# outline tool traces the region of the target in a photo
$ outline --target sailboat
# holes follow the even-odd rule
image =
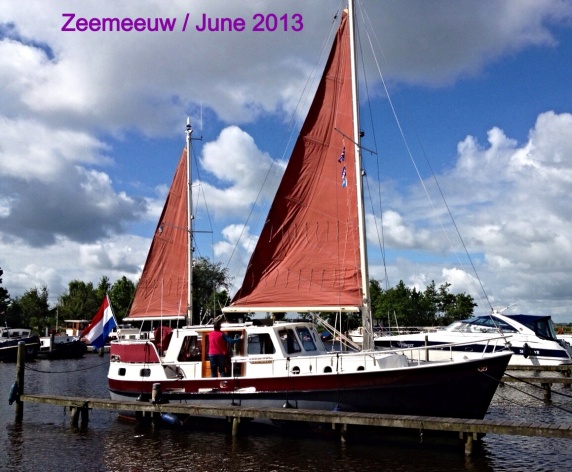
[[[224,314],[295,312],[308,314],[324,312],[348,313],[361,312],[364,329],[363,350],[337,352],[326,349],[313,323],[309,321],[278,322],[267,316],[267,322],[222,323],[222,332],[237,339],[227,357],[226,377],[212,376],[207,348],[214,326],[191,325],[191,257],[180,252],[192,232],[192,216],[181,208],[185,185],[189,195],[185,202],[190,208],[190,125],[187,129],[187,142],[148,257],[158,268],[147,275],[147,265],[138,289],[145,291],[138,301],[138,318],[165,319],[187,318],[187,326],[173,329],[167,339],[119,339],[111,343],[108,385],[113,399],[151,399],[154,384],[159,384],[164,401],[187,403],[279,407],[470,418],[483,418],[511,357],[511,353],[495,353],[479,358],[435,362],[425,360],[424,349],[419,349],[417,358],[409,358],[400,351],[375,351],[373,347],[362,198],[357,89],[353,42],[353,4],[350,0],[348,9],[343,13],[322,77],[245,274],[244,281],[229,305],[223,309]],[[185,232],[173,215],[185,215],[187,219]],[[168,251],[179,251],[175,257]]]

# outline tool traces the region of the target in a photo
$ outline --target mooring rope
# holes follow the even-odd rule
[[[545,400],[536,396],[517,387],[504,382],[503,384],[505,387],[509,387],[534,399],[542,402]],[[500,394],[497,389],[495,394],[504,400],[508,402],[522,407],[526,407],[526,406],[514,400],[512,400]],[[556,404],[550,403],[549,405],[557,409],[567,413],[572,414],[572,410],[569,410]],[[523,380],[519,380],[522,382],[530,386],[540,389],[544,390],[543,387],[530,382]],[[572,398],[572,396],[552,390],[551,391],[552,394],[557,394],[567,398]],[[509,377],[519,379],[517,376],[513,376],[505,372],[505,375]],[[495,378],[485,373],[482,374],[492,379]],[[539,377],[539,381],[544,378]],[[548,377],[546,380],[549,381]]]
[[[74,370],[56,371],[47,371],[36,369],[32,367],[27,364],[25,366],[26,369],[36,372],[41,373],[52,374],[71,373],[76,372],[83,371],[99,367],[103,365],[108,364],[108,361],[99,364],[83,368],[79,368]]]

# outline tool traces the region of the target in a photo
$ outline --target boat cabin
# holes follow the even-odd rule
[[[228,336],[235,339],[243,336],[243,340],[229,346],[225,370],[228,377],[272,377],[278,372],[289,372],[293,375],[309,375],[323,373],[331,373],[338,368],[333,360],[334,356],[325,347],[315,327],[305,322],[256,326],[249,322],[242,324],[223,324],[221,330]],[[160,336],[153,340],[146,339],[130,340],[121,339],[111,344],[110,371],[120,379],[134,376],[138,378],[148,377],[170,379],[206,379],[211,377],[210,363],[208,352],[209,337],[213,330],[211,326],[197,326],[167,331],[168,335],[164,337]],[[363,352],[353,356],[344,356],[344,370],[356,371],[373,369],[378,371],[383,365],[401,367],[407,362],[405,356],[388,355],[375,357]]]
[[[0,328],[0,338],[5,339],[16,338],[23,337],[31,335],[31,330],[26,328]]]
[[[84,329],[90,324],[90,320],[64,320],[65,326],[65,333],[69,336],[80,336]]]

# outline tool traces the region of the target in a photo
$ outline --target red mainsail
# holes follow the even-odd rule
[[[186,150],[183,150],[160,218],[151,245],[129,314],[125,321],[144,318],[184,319],[187,314],[188,245],[187,240],[188,215],[187,184],[187,163]]]
[[[256,247],[251,257],[242,286],[232,300],[230,310],[286,311],[295,308],[311,311],[325,311],[328,307],[361,307],[362,299],[357,200],[353,131],[352,88],[348,16],[344,13],[312,105],[298,138]]]

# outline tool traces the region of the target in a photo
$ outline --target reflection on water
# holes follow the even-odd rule
[[[395,438],[395,430],[391,435],[378,433],[359,436],[350,427],[350,442],[342,446],[327,427],[319,434],[279,434],[273,430],[252,430],[246,435],[234,439],[223,433],[225,423],[218,421],[208,423],[213,428],[193,427],[186,431],[159,429],[119,421],[115,412],[91,411],[88,429],[70,429],[69,414],[59,407],[45,405],[25,404],[23,425],[14,425],[14,408],[8,406],[8,392],[15,378],[15,364],[0,364],[0,389],[5,395],[0,412],[0,470],[45,472],[62,470],[107,472],[122,471],[199,471],[203,472],[248,471],[288,471],[328,470],[333,472],[404,471],[418,470],[431,471],[549,471],[568,470],[572,459],[570,440],[491,435],[484,438],[478,454],[466,459],[460,444],[434,437],[428,432],[419,431],[407,437]],[[106,381],[107,357],[102,359],[95,355],[86,355],[85,359],[65,361],[39,361],[30,365],[26,372],[26,392],[92,397],[107,397]],[[560,423],[572,423],[572,390],[556,386],[554,390],[567,396],[553,395],[554,403],[565,411],[543,404],[541,390],[526,386],[517,391],[507,385],[497,393],[487,418]]]

